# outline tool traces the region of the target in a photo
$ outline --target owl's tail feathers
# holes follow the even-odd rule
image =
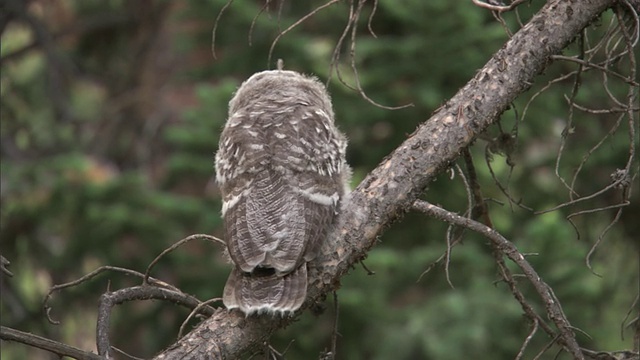
[[[306,298],[307,284],[307,264],[303,264],[294,271],[284,276],[279,276],[273,271],[255,271],[251,273],[245,273],[234,267],[226,283],[223,294],[223,302],[228,309],[236,308],[248,315],[255,313],[263,313],[284,315],[300,308]]]

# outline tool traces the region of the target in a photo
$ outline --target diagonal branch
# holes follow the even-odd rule
[[[33,334],[24,332],[3,326],[0,326],[0,338],[7,341],[14,341],[29,345],[55,353],[61,357],[66,356],[76,359],[85,360],[104,360],[104,358],[94,353],[89,352],[52,340]]]
[[[372,248],[385,228],[404,214],[437,174],[446,169],[475,138],[499,118],[512,101],[530,87],[536,75],[547,67],[553,55],[560,53],[590,22],[609,7],[615,4],[616,0],[552,0],[547,3],[536,16],[510,39],[464,87],[366,177],[352,194],[350,201],[342,213],[335,240],[326,242],[322,250],[323,255],[315,269],[311,269],[308,306],[338,287],[340,278]],[[234,358],[262,342],[274,331],[289,324],[292,320],[254,316],[246,318],[239,313],[220,310],[161,354],[156,359]],[[573,358],[582,359],[582,353],[571,348]]]
[[[568,349],[575,358],[582,358],[581,350],[575,340],[575,336],[570,324],[565,315],[557,299],[550,286],[545,283],[513,243],[509,241],[492,228],[474,220],[463,217],[445,210],[427,202],[418,200],[414,204],[414,208],[432,217],[464,227],[479,233],[490,239],[493,245],[499,252],[499,258],[501,261],[503,255],[506,256],[521,268],[525,277],[529,280],[544,303],[548,316],[556,325],[560,330],[559,338],[560,343]],[[530,306],[524,309],[531,317],[535,321],[539,320],[531,310]],[[522,300],[517,300],[524,306]],[[514,291],[514,295],[519,294]],[[542,325],[547,330],[546,326]]]

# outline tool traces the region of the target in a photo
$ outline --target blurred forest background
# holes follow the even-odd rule
[[[203,233],[221,236],[220,197],[213,179],[213,160],[230,97],[238,85],[252,73],[274,67],[275,59],[283,58],[286,68],[328,79],[333,50],[350,13],[344,1],[323,10],[278,40],[271,64],[267,64],[269,49],[277,34],[322,3],[311,1],[274,2],[263,10],[264,1],[236,0],[220,18],[215,39],[215,60],[211,53],[212,28],[226,0],[175,1],[163,0],[8,0],[3,3],[1,22],[1,230],[1,254],[11,261],[12,278],[2,277],[1,325],[35,333],[88,350],[95,350],[96,301],[103,291],[139,284],[140,279],[112,272],[53,295],[51,316],[62,324],[48,324],[42,310],[42,299],[52,285],[71,281],[105,264],[141,271],[164,249],[190,234]],[[584,347],[599,350],[631,349],[634,331],[624,326],[637,314],[639,272],[640,206],[637,193],[637,161],[633,168],[634,195],[616,220],[618,208],[587,213],[566,220],[571,213],[619,204],[629,189],[612,189],[592,199],[539,215],[511,203],[494,180],[494,175],[516,200],[536,211],[549,209],[572,198],[567,188],[579,168],[573,187],[583,197],[611,184],[611,174],[628,163],[630,143],[639,139],[629,136],[629,123],[614,112],[594,114],[570,108],[566,100],[574,90],[575,76],[567,76],[528,102],[552,80],[579,67],[573,62],[555,62],[534,85],[471,150],[496,229],[517,245],[559,298]],[[470,232],[451,252],[448,285],[443,262],[434,263],[446,250],[447,225],[418,214],[409,214],[384,234],[365,262],[375,276],[358,267],[341,281],[338,359],[513,359],[531,329],[518,303],[498,277],[490,246],[484,238]],[[360,17],[356,61],[363,89],[374,101],[391,107],[411,103],[415,106],[393,111],[376,107],[333,77],[329,86],[339,127],[349,136],[348,159],[354,170],[353,187],[471,77],[508,39],[507,29],[514,32],[544,4],[537,0],[503,16],[504,24],[470,1],[379,0],[370,25],[376,36],[367,30],[368,16]],[[190,311],[167,303],[140,301],[115,308],[112,321],[112,345],[138,357],[150,357],[176,340],[179,326]],[[219,297],[230,268],[217,244],[193,241],[161,260],[152,275],[204,300]],[[324,314],[303,313],[299,321],[272,337],[272,345],[292,359],[315,359],[330,346],[333,323],[333,305],[328,300]],[[453,167],[430,186],[423,197],[452,211],[465,213],[468,202],[463,180]],[[600,72],[583,72],[575,101],[593,109],[607,109],[615,105],[605,91]],[[17,343],[2,342],[2,359],[50,359],[52,355]],[[610,10],[587,30],[593,40],[606,33],[615,17]],[[346,82],[355,83],[346,42],[338,66]],[[538,331],[524,357],[531,358],[551,340]],[[629,85],[611,76],[607,87],[613,95],[625,99]],[[510,148],[496,148],[491,140],[505,133],[518,135]],[[522,289],[534,306],[541,307],[533,290],[523,282]],[[628,75],[629,63],[622,58],[613,68]],[[558,348],[553,346],[539,359],[554,359]],[[575,43],[564,54],[574,55],[580,50]],[[587,253],[600,241],[589,258],[593,271],[586,264]],[[373,10],[372,1],[364,7],[367,15]]]

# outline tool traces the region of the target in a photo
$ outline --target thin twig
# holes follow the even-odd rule
[[[125,356],[130,359],[137,360],[144,360],[143,358],[137,357],[130,354],[116,347],[112,346],[111,349],[112,349],[116,352]]]
[[[54,353],[61,357],[66,356],[81,360],[105,360],[104,358],[96,354],[89,352],[52,340],[30,333],[23,332],[18,330],[3,326],[0,326],[0,339],[8,341],[12,341],[35,347],[41,349]]]
[[[354,90],[357,90],[350,85],[342,78],[339,64],[341,51],[344,41],[349,33],[350,28],[353,24],[353,17],[354,9],[353,0],[351,0],[350,3],[349,13],[347,23],[344,28],[334,47],[333,53],[332,53],[327,84],[332,77],[334,68],[339,81],[348,88]]]
[[[619,73],[597,64],[578,58],[568,56],[560,55],[552,55],[550,58],[554,60],[560,60],[574,62],[579,64],[588,68],[592,68],[600,70],[618,78],[622,80],[628,84],[634,86],[640,86],[640,84],[633,79],[625,76]]]
[[[97,350],[99,355],[111,358],[111,348],[109,338],[109,334],[111,311],[113,306],[129,301],[154,299],[168,301],[192,309],[197,307],[201,302],[193,296],[177,291],[146,285],[138,286],[121,289],[113,292],[109,292],[102,294],[99,301],[96,337]],[[203,313],[209,315],[213,315],[214,309],[208,306],[199,308]]]
[[[339,2],[341,0],[331,0],[324,4],[317,7],[309,13],[299,19],[287,28],[279,33],[276,37],[272,42],[268,54],[268,67],[270,66],[273,53],[275,47],[278,41],[285,35],[290,31],[305,21],[313,16],[320,11],[334,4]]]
[[[578,198],[574,200],[566,202],[545,210],[536,211],[534,214],[539,215],[551,212],[580,202],[592,199],[601,195],[611,189],[619,186],[622,181],[615,181],[610,184],[604,188],[590,195]]]
[[[215,242],[222,244],[226,247],[226,243],[222,240],[216,237],[210,235],[204,234],[194,234],[182,239],[163,251],[150,263],[145,272],[143,281],[146,283],[150,273],[152,269],[163,256],[176,249],[184,244],[193,240],[203,240]]]
[[[54,292],[70,287],[76,286],[92,279],[102,273],[108,271],[120,272],[129,275],[133,275],[144,279],[146,275],[136,271],[124,268],[109,266],[102,266],[76,280],[62,284],[52,286],[45,297],[43,303],[43,308],[49,322],[56,325],[60,324],[60,322],[52,319],[50,313],[51,308],[48,304]],[[169,284],[151,277],[149,277],[144,281],[150,284],[167,288],[176,291],[180,290]]]
[[[358,0],[358,6],[355,12],[352,16],[353,24],[351,28],[351,35],[350,58],[351,67],[354,77],[356,84],[356,88],[359,93],[361,97],[371,104],[375,106],[383,109],[392,110],[396,110],[414,106],[412,103],[407,104],[399,106],[386,106],[379,103],[369,97],[364,90],[361,84],[359,75],[356,64],[356,53],[357,23],[364,4],[367,0]]]
[[[193,309],[182,323],[179,329],[178,335],[177,338],[179,339],[183,336],[184,332],[184,330],[189,320],[194,316],[199,313],[202,308],[209,305],[209,304],[223,300],[220,298],[213,298],[200,303],[194,308]]]
[[[572,327],[567,319],[557,298],[550,287],[546,284],[512,242],[509,241],[493,229],[476,221],[465,218],[438,207],[425,201],[418,200],[413,204],[413,208],[435,218],[445,221],[454,223],[459,226],[463,226],[471,230],[478,232],[488,238],[497,248],[501,252],[515,263],[521,268],[525,277],[530,281],[545,305],[547,315],[554,323],[560,331],[561,345],[576,359],[584,359],[579,346],[576,341],[574,332]]]
[[[10,261],[5,258],[5,257],[0,255],[0,268],[3,274],[9,277],[13,277],[14,275],[8,268],[9,264],[10,266]]]
[[[374,17],[377,10],[379,0],[374,0],[373,7],[367,23],[367,27],[368,29],[370,34],[375,38],[377,38],[377,36],[373,30],[372,27],[372,23],[373,17]]]
[[[631,315],[634,311],[638,312],[639,309],[637,307],[640,297],[640,293],[638,293],[635,297],[625,316],[621,322],[620,325],[620,334],[621,340],[624,340],[624,331],[625,327],[630,325],[634,321],[639,321],[639,320],[638,316],[640,316],[640,312],[636,314],[639,315],[626,326],[625,324]]]
[[[248,45],[252,47],[252,37],[253,31],[258,19],[263,12],[268,8],[271,2],[271,0],[266,0],[265,3],[254,17],[251,22],[250,29],[249,27],[248,41]]]
[[[526,338],[516,356],[515,360],[520,360],[524,354],[524,352],[526,348],[537,331],[538,329],[538,320],[536,317],[533,321],[533,324],[532,329]]]
[[[515,0],[509,5],[492,5],[480,0],[472,0],[473,4],[474,4],[482,8],[488,9],[492,11],[499,12],[503,12],[510,11],[517,7],[519,5],[529,0]]]
[[[368,268],[364,262],[364,260],[362,260],[361,259],[360,264],[367,273],[367,275],[375,275],[376,273]]]
[[[631,203],[629,202],[625,202],[623,203],[617,204],[609,206],[598,208],[585,210],[576,212],[569,215],[566,218],[573,227],[576,234],[578,241],[581,237],[577,227],[572,218],[576,216],[604,211],[622,207],[627,206]]]
[[[215,48],[216,34],[219,23],[222,16],[226,10],[230,7],[234,0],[229,0],[221,9],[216,18],[213,29],[212,30],[212,38],[211,47],[212,55],[214,59],[217,59]]]
[[[334,360],[336,358],[337,350],[338,331],[339,319],[339,306],[337,290],[333,292],[334,308],[334,321],[331,342],[331,355]]]
[[[537,360],[557,342],[559,338],[559,335],[557,335],[557,336],[547,343],[538,353],[532,360]]]

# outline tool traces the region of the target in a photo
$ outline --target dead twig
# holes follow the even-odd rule
[[[419,200],[413,204],[413,208],[428,215],[438,219],[456,224],[477,232],[485,236],[494,244],[495,248],[519,266],[523,272],[524,276],[529,280],[544,303],[547,315],[554,323],[558,327],[561,343],[566,351],[570,353],[575,359],[585,359],[576,340],[573,329],[566,317],[558,300],[552,290],[542,279],[515,246],[492,228],[478,222],[447,211],[425,201]]]
[[[287,28],[279,33],[274,40],[273,40],[268,53],[268,61],[267,66],[269,69],[271,62],[273,52],[277,43],[282,37],[295,28],[322,10],[330,6],[339,2],[341,0],[331,0],[324,4],[317,7],[313,10],[304,16],[299,19]]]
[[[84,283],[105,272],[110,271],[122,273],[129,275],[133,275],[144,279],[145,275],[136,271],[124,268],[109,266],[102,266],[76,280],[62,284],[52,286],[43,300],[43,308],[46,316],[49,322],[56,325],[60,324],[60,322],[52,319],[50,315],[51,308],[48,304],[54,292],[55,292]],[[178,289],[171,285],[151,277],[147,277],[146,283],[162,287],[176,291],[180,291]]]
[[[494,0],[488,0],[494,4],[479,0],[472,0],[473,4],[474,4],[482,8],[488,9],[497,13],[503,12],[510,11],[514,9],[519,5],[529,0],[515,0],[509,5],[503,5],[495,4],[498,2]]]
[[[66,356],[76,359],[83,360],[105,360],[102,356],[89,352],[55,341],[30,333],[23,332],[15,329],[9,328],[4,326],[0,326],[0,339],[4,340],[17,342],[51,352],[61,357]]]
[[[153,268],[159,261],[163,257],[167,254],[173,251],[179,247],[193,240],[203,240],[220,243],[226,247],[226,243],[222,240],[216,237],[210,235],[204,234],[194,234],[182,239],[160,253],[149,265],[146,270],[144,276],[143,281],[146,285],[150,273]]]
[[[200,311],[209,316],[213,314],[214,309],[208,306],[198,306],[202,303],[193,296],[181,292],[153,286],[146,285],[138,286],[121,289],[113,292],[107,292],[101,295],[99,302],[96,339],[98,354],[108,358],[112,358],[109,336],[110,319],[112,306],[135,300],[148,300],[153,299],[167,301],[193,309],[199,307]]]

